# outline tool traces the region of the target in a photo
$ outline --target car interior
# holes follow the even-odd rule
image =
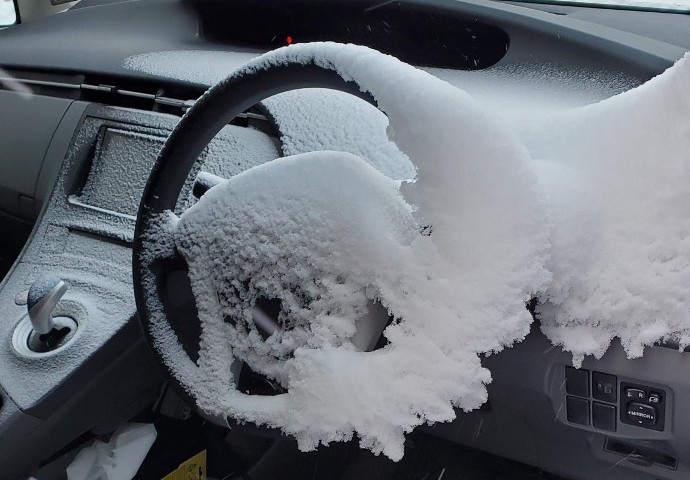
[[[316,68],[267,72],[227,93],[226,113],[212,121],[185,115],[214,82],[182,65],[178,76],[128,68],[127,59],[152,52],[214,52],[220,62],[237,59],[217,68],[228,73],[248,59],[292,43],[329,41],[367,46],[433,72],[462,72],[457,83],[517,72],[561,72],[550,81],[557,95],[563,78],[582,78],[585,71],[597,80],[577,86],[597,100],[643,83],[672,66],[690,47],[690,17],[687,13],[512,1],[472,0],[80,0],[62,12],[22,17],[21,0],[17,24],[0,31],[0,271],[0,479],[65,479],[65,469],[80,449],[130,421],[155,423],[160,436],[135,478],[159,479],[202,448],[208,451],[208,478],[373,478],[448,479],[453,478],[682,479],[690,477],[690,383],[690,358],[672,341],[648,347],[642,357],[631,361],[617,339],[602,358],[586,357],[581,368],[573,368],[571,355],[554,346],[540,330],[537,318],[527,339],[481,361],[491,372],[487,403],[472,412],[457,411],[456,421],[422,426],[408,436],[405,457],[398,463],[359,449],[356,440],[301,453],[293,439],[271,428],[210,418],[199,410],[153,341],[156,309],[160,305],[189,360],[198,358],[199,328],[184,262],[173,255],[160,265],[146,264],[146,235],[153,213],[186,210],[218,181],[283,155],[281,128],[265,98],[281,91],[305,87],[335,88],[366,98],[356,87]],[[238,389],[256,396],[275,395],[276,385],[245,367]],[[143,272],[154,271],[154,284]]]

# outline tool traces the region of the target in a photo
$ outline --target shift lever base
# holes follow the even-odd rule
[[[72,319],[68,317],[55,317],[53,319],[55,326],[48,334],[38,334],[35,330],[30,333],[27,340],[27,347],[32,351],[38,353],[46,353],[58,349],[67,344],[76,332],[77,326],[76,322]]]
[[[53,320],[55,325],[54,329],[59,331],[46,334],[40,334],[35,331],[28,317],[24,316],[15,329],[12,338],[12,346],[16,353],[23,357],[30,358],[39,358],[49,356],[62,351],[70,346],[78,337],[82,328],[83,312],[76,304],[70,304],[68,309],[60,308]],[[68,329],[65,331],[59,332],[63,329]]]

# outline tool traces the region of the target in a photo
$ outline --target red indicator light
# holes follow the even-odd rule
[[[290,45],[293,43],[293,37],[291,36],[287,36],[286,39],[287,44]]]

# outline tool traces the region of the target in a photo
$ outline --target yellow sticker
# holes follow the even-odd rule
[[[206,469],[207,451],[205,449],[181,464],[176,470],[165,476],[162,480],[206,480]]]

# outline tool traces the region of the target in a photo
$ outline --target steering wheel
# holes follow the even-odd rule
[[[294,46],[271,52],[248,64],[208,90],[185,115],[167,139],[153,167],[140,204],[136,226],[133,250],[133,278],[136,303],[140,321],[151,346],[165,368],[172,383],[186,399],[199,408],[201,414],[219,424],[227,425],[227,417],[204,409],[200,391],[195,384],[199,382],[198,345],[200,323],[188,279],[185,274],[185,260],[175,246],[172,231],[176,218],[174,213],[179,196],[205,148],[221,129],[239,114],[268,97],[291,90],[303,88],[326,88],[346,92],[377,106],[376,102],[370,94],[363,92],[355,81],[343,78],[331,64],[313,55],[289,55]],[[260,414],[263,404],[269,405],[275,397],[251,395],[238,392],[233,397],[238,402],[253,402],[254,410]]]

